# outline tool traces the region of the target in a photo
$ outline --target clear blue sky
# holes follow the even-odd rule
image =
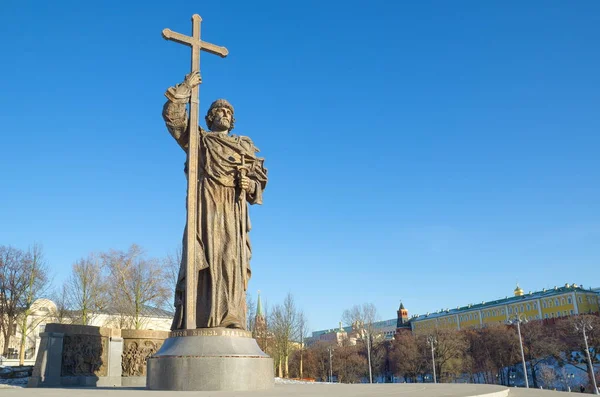
[[[68,275],[72,262],[94,250],[123,249],[136,242],[157,258],[177,249],[185,220],[184,154],[167,132],[160,115],[166,88],[180,81],[189,69],[189,49],[160,38],[163,27],[190,34],[192,13],[203,15],[203,39],[229,48],[230,56],[225,59],[202,53],[201,115],[218,96],[229,99],[236,108],[236,134],[250,135],[265,157],[270,177],[262,206],[252,207],[253,277],[249,287],[252,293],[260,289],[268,306],[280,302],[289,290],[308,315],[311,330],[336,326],[344,309],[363,302],[375,303],[382,319],[393,318],[401,298],[412,315],[510,295],[517,279],[526,291],[572,282],[598,286],[600,258],[600,50],[600,2],[596,1],[361,1],[144,1],[58,2],[3,0],[0,5],[0,35],[3,39],[0,67],[0,243],[25,248],[35,241],[42,243],[58,284]]]

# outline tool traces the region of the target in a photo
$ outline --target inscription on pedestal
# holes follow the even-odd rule
[[[253,334],[249,331],[237,329],[219,328],[201,328],[199,329],[181,330],[173,331],[169,333],[169,337],[201,336],[223,336],[236,337],[251,338]]]

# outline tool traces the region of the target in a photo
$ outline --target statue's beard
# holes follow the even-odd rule
[[[220,118],[218,118],[213,121],[211,128],[212,131],[228,131],[230,127],[230,123],[228,119]]]

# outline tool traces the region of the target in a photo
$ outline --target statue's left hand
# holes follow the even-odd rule
[[[192,72],[186,75],[183,84],[187,86],[190,90],[191,89],[201,84],[202,80],[202,79],[199,72],[197,70],[196,72]]]

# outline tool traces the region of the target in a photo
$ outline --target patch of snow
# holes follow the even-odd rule
[[[275,384],[337,384],[339,383],[321,382],[306,381],[300,380],[290,379],[275,377]]]
[[[25,387],[28,383],[29,377],[23,377],[19,378],[5,379],[0,379],[0,388],[12,388],[16,387],[21,388]]]

